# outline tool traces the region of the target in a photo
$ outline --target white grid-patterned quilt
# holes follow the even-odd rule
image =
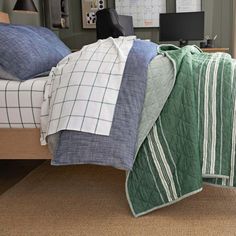
[[[41,107],[43,100],[44,92],[46,84],[48,77],[33,79],[22,82],[18,81],[0,80],[0,128],[40,128],[40,121]]]
[[[52,70],[50,75],[51,79],[51,86],[45,94],[45,101],[42,108],[42,116],[45,117],[49,110],[49,117],[47,129],[47,135],[53,134],[61,130],[73,130],[103,135],[109,135],[112,123],[115,108],[119,92],[125,65],[129,52],[132,47],[135,37],[121,37],[117,39],[109,38],[105,40],[100,40],[96,43],[84,47],[81,51],[71,54],[62,60],[57,67]]]

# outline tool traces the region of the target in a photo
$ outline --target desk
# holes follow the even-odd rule
[[[209,53],[222,52],[228,52],[229,50],[229,48],[201,48],[202,51],[205,52]]]

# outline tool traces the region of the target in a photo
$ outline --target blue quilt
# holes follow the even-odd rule
[[[136,40],[128,56],[124,72],[120,90],[117,102],[113,121],[110,134],[109,136],[105,136],[75,131],[66,130],[61,132],[54,152],[52,163],[54,165],[87,164],[109,165],[121,169],[129,170],[132,169],[136,148],[139,123],[144,101],[147,77],[147,71],[149,63],[153,57],[157,54],[157,45],[151,42],[139,40]]]

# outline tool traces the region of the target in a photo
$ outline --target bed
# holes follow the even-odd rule
[[[0,105],[0,159],[52,159],[51,165],[93,164],[112,166],[126,171],[126,195],[133,215],[137,217],[162,207],[167,206],[202,190],[203,182],[213,185],[228,187],[236,187],[236,163],[235,159],[236,131],[236,64],[229,54],[222,53],[210,54],[203,53],[197,46],[187,46],[181,49],[173,45],[160,45],[131,37],[110,38],[85,46],[82,50],[71,54],[68,50],[55,61],[48,77],[31,79],[31,67],[24,70],[28,76],[17,69],[10,73],[1,73],[6,77],[4,81],[0,81],[0,96],[2,97]],[[54,52],[42,52],[37,63],[36,70],[46,54],[50,57]],[[52,155],[46,146],[40,146],[40,142],[49,145]],[[28,27],[27,32],[32,30],[35,34],[36,28]],[[47,50],[53,50],[53,43]],[[21,109],[17,108],[17,104],[23,105]],[[42,88],[33,88],[37,84]],[[21,96],[30,98],[21,100]],[[0,66],[5,62],[0,59]],[[48,66],[51,59],[44,64]],[[37,98],[41,106],[36,104]],[[41,33],[46,30],[40,28]],[[12,63],[8,69],[12,70]]]
[[[50,159],[51,156],[46,146],[40,146],[40,117],[41,107],[46,81],[47,83],[47,76],[33,80],[28,80],[24,82],[3,80],[0,80],[0,126],[0,159]]]
[[[57,64],[57,62],[71,52],[51,31],[44,28],[27,26],[23,26],[21,30],[13,30],[21,27],[21,25],[10,25],[9,18],[6,13],[0,12],[0,26],[2,30],[2,37],[4,33],[9,36],[1,38],[2,45],[7,44],[5,48],[1,48],[1,55],[10,55],[8,58],[2,57],[0,71],[3,75],[4,79],[0,78],[0,135],[0,159],[50,159],[51,155],[47,147],[40,145],[40,121],[41,105],[43,100],[43,96],[47,80],[47,76],[52,66]],[[41,63],[34,57],[37,53],[40,57],[40,53],[31,41],[30,37],[36,41],[43,53],[48,54],[45,50],[49,50],[50,53],[56,57],[44,57],[43,68]],[[15,71],[10,74],[6,73],[3,66],[8,66],[10,60],[12,65],[16,64],[20,67],[15,67]],[[24,56],[26,50],[29,56],[25,64],[21,67],[21,62],[25,59]],[[19,80],[16,71],[20,71],[23,81]],[[30,73],[31,67],[33,67],[37,72]],[[17,42],[17,37],[22,37],[21,41]],[[16,47],[22,48],[26,47],[22,50],[16,50]],[[24,74],[28,76],[27,81],[24,77]],[[29,37],[23,37],[28,33]],[[32,45],[27,48],[27,44]],[[35,64],[30,64],[32,60]],[[34,79],[29,78],[39,77]],[[7,39],[8,43],[5,43]],[[49,66],[46,65],[48,62]]]

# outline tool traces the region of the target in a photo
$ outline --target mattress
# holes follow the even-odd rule
[[[4,80],[0,80],[0,128],[39,128],[40,124],[41,106],[43,101],[46,84],[48,77],[40,77],[42,78],[31,79],[23,82],[17,81]]]

